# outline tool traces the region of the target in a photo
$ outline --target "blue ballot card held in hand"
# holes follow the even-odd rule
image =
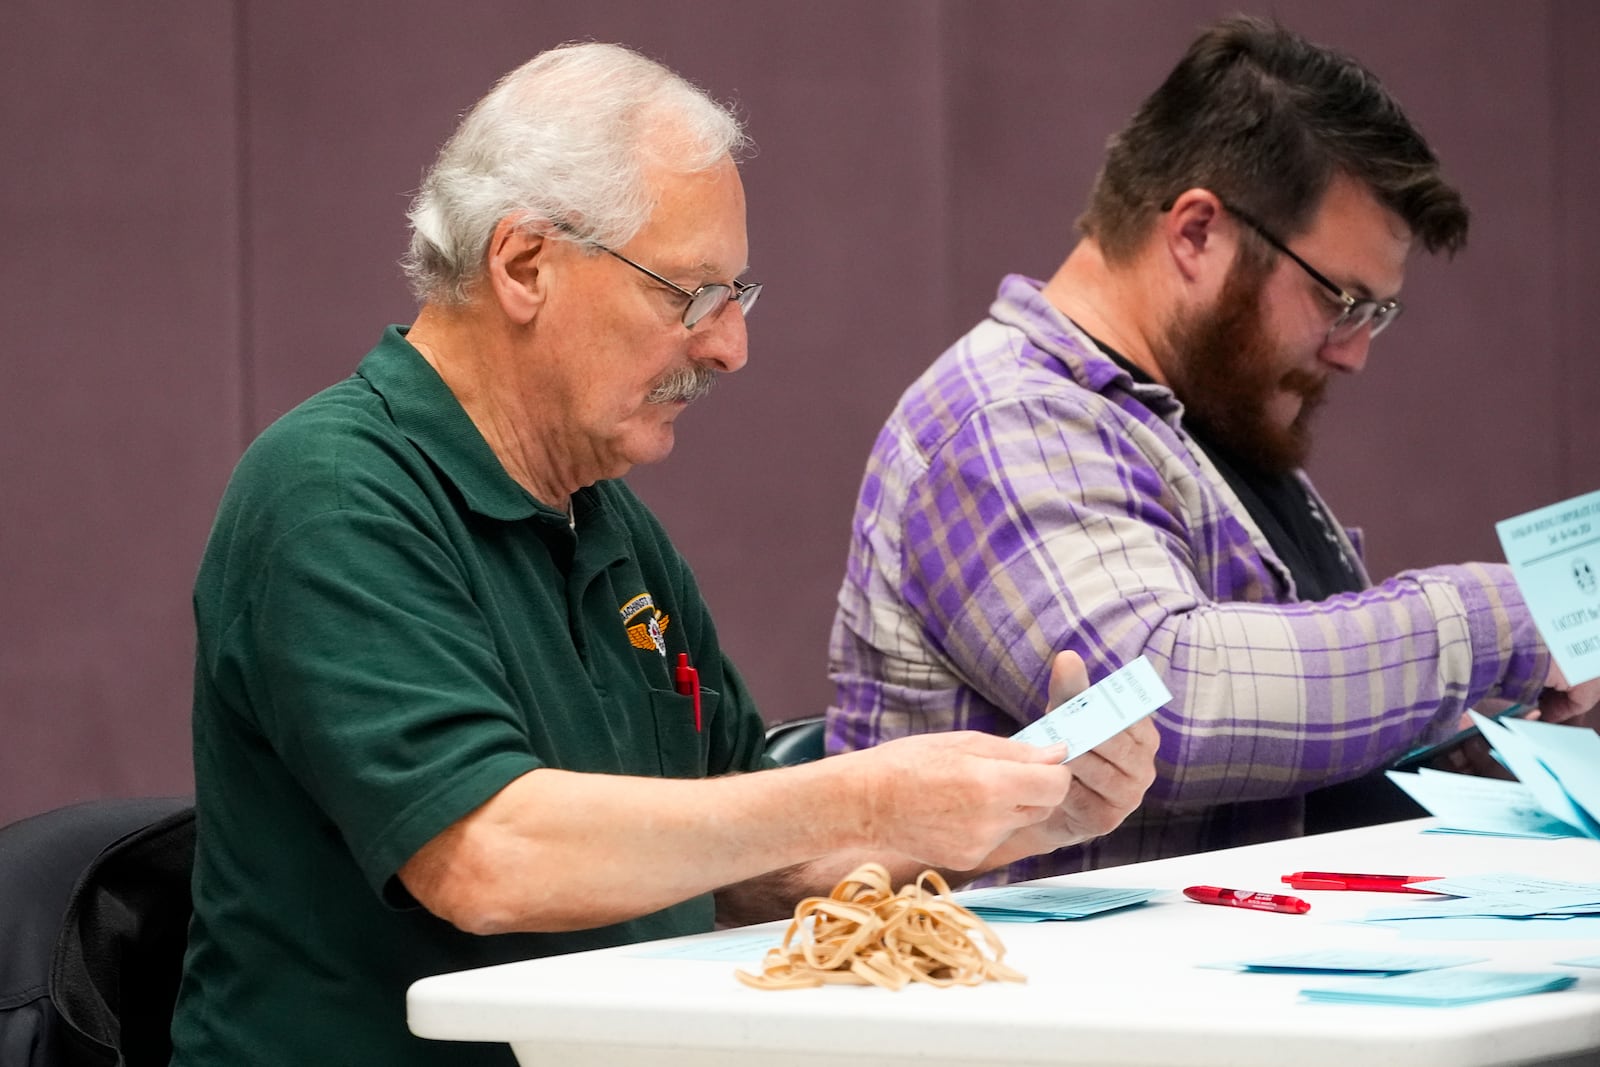
[[[1067,761],[1077,758],[1150,714],[1171,700],[1172,696],[1146,658],[1141,656],[1060,705],[1011,737],[1041,748],[1062,742],[1068,745]]]
[[[1496,530],[1515,579],[1542,637],[1570,684],[1600,677],[1600,492],[1594,492],[1496,523]]]

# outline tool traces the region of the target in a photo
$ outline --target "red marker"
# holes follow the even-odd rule
[[[687,653],[680,653],[675,671],[675,687],[678,694],[693,697],[694,724],[697,733],[702,732],[702,713],[700,689],[697,669],[691,666]]]
[[[1309,911],[1311,904],[1297,897],[1259,892],[1252,892],[1208,886],[1192,886],[1182,890],[1185,896],[1200,903],[1219,905],[1280,913],[1303,914]]]
[[[1302,871],[1283,876],[1281,880],[1296,889],[1340,890],[1351,891],[1430,893],[1429,889],[1409,883],[1437,880],[1439,876],[1363,874],[1332,872]]]

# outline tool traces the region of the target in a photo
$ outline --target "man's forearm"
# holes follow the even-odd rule
[[[757,880],[745,893],[729,891],[729,914],[767,916],[785,895],[790,906],[797,895],[781,875],[758,879],[826,857],[901,848],[935,862],[975,864],[1020,828],[1039,821],[1063,801],[1071,779],[1055,753],[980,734],[928,735],[801,766],[707,780],[649,779],[540,769],[525,774],[424,846],[398,872],[407,889],[430,911],[472,933],[587,929],[633,918],[698,895]],[[827,890],[849,868],[836,866],[806,873],[804,884]]]
[[[827,851],[830,841],[854,839],[842,783],[809,780],[828,776],[802,767],[707,781],[645,779],[541,769],[522,776],[426,846],[399,872],[408,889],[431,911],[471,932],[585,930],[629,919],[773,869],[787,867]],[[812,812],[807,819],[777,817],[805,806]],[[832,804],[816,804],[817,791],[831,790]]]

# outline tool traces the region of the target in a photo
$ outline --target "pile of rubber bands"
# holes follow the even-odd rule
[[[809,897],[800,902],[780,945],[766,952],[760,974],[735,971],[741,982],[762,989],[796,989],[832,983],[871,985],[897,990],[914,981],[939,986],[976,985],[986,980],[1025,981],[1025,977],[1003,963],[1004,947],[985,922],[949,898],[949,886],[936,871],[927,870],[896,894],[885,867],[875,863],[860,866],[839,883],[828,897]]]

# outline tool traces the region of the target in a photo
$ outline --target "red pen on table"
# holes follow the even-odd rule
[[[679,653],[675,674],[675,685],[677,693],[692,697],[696,733],[702,732],[702,712],[698,670],[690,664],[687,653]]]
[[[1340,873],[1336,872],[1302,871],[1283,876],[1281,880],[1296,889],[1421,893],[1431,893],[1428,889],[1408,883],[1437,880],[1439,876]]]
[[[1295,914],[1303,914],[1309,911],[1311,904],[1297,897],[1259,892],[1252,892],[1209,886],[1191,886],[1182,891],[1186,897],[1201,903],[1243,908],[1264,911]]]

